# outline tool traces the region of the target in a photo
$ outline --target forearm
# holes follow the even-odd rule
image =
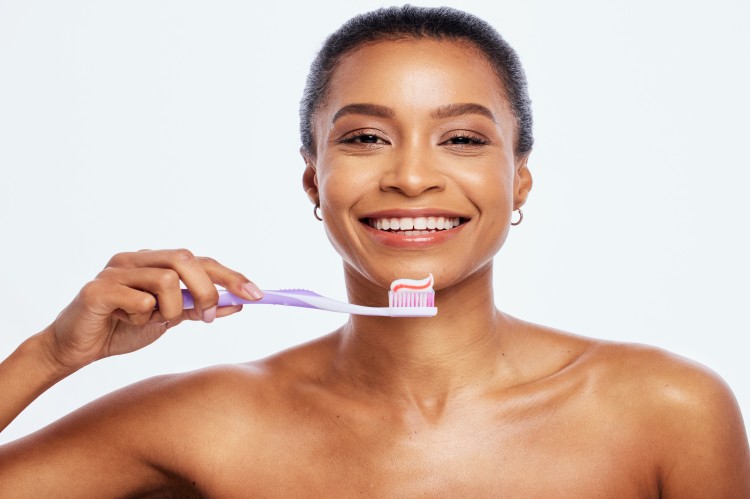
[[[0,391],[3,395],[0,407],[0,431],[4,430],[26,407],[50,387],[74,371],[62,368],[49,353],[46,342],[49,340],[48,329],[27,339],[6,359],[0,365]]]

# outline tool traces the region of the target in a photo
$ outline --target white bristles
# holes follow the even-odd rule
[[[389,291],[389,307],[434,307],[434,299],[435,295],[434,291],[426,292],[415,292],[401,291],[397,292]]]

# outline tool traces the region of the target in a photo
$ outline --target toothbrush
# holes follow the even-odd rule
[[[255,301],[244,299],[225,290],[219,290],[219,297],[218,306],[226,306],[244,304],[265,304],[282,305],[316,309],[360,315],[400,317],[431,317],[437,315],[437,309],[434,305],[434,292],[432,288],[433,279],[431,273],[428,279],[418,280],[399,279],[391,285],[388,307],[374,307],[358,305],[338,301],[305,289],[262,290],[264,297]],[[184,310],[194,308],[193,296],[183,288],[182,293]]]

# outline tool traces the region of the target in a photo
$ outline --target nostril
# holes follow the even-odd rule
[[[413,165],[396,167],[381,178],[380,185],[382,191],[389,192],[396,192],[409,197],[415,197],[427,192],[442,191],[445,187],[446,182],[444,176],[433,168],[424,166]]]

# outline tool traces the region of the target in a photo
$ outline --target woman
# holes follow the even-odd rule
[[[105,397],[33,435],[4,446],[0,452],[0,496],[133,496],[170,492],[179,496],[347,496],[696,497],[750,496],[750,456],[740,414],[731,392],[714,373],[655,349],[595,341],[522,321],[496,310],[492,292],[492,262],[533,186],[527,163],[532,144],[531,120],[523,73],[514,54],[487,24],[457,11],[406,7],[379,11],[353,19],[330,38],[313,65],[302,108],[304,188],[343,262],[350,302],[383,306],[389,284],[396,278],[435,275],[439,313],[434,319],[398,319],[355,316],[330,335],[261,361],[148,380]],[[237,312],[239,307],[217,308],[216,283],[247,299],[258,299],[260,290],[244,276],[208,258],[198,258],[185,250],[118,253],[46,330],[24,342],[0,367],[3,427],[47,387],[94,360],[142,348],[185,319],[209,321]],[[458,219],[458,226],[419,232],[383,229],[383,221],[395,218],[409,225],[428,217]],[[197,309],[183,312],[179,281],[194,294]]]

